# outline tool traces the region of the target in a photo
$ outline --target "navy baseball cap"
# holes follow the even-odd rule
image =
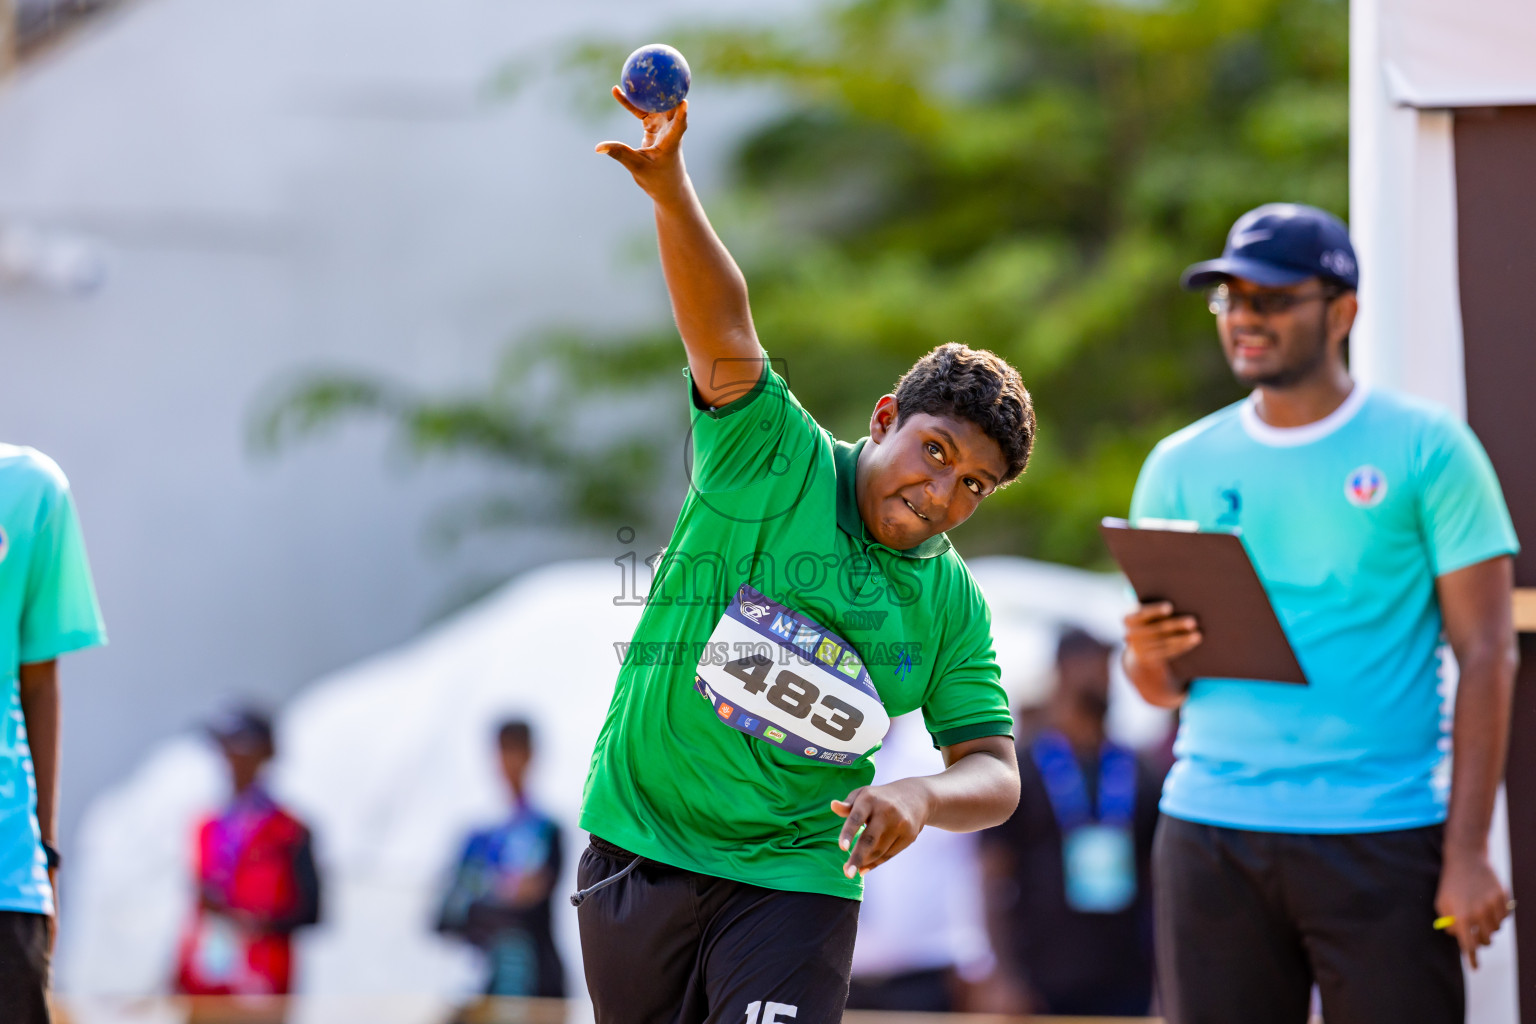
[[[1265,204],[1241,216],[1231,228],[1222,257],[1190,265],[1184,272],[1180,282],[1186,290],[1197,290],[1214,285],[1231,276],[1265,286],[1280,287],[1297,284],[1312,277],[1324,278],[1354,290],[1358,285],[1358,266],[1346,225],[1334,215],[1312,206],[1289,203]]]

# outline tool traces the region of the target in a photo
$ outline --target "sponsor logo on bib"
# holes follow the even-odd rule
[[[740,604],[741,612],[754,622],[760,622],[770,613],[771,609],[768,605],[756,603],[743,599]]]
[[[842,650],[841,646],[830,639],[824,639],[817,651],[816,658],[828,665],[836,665]]]
[[[808,652],[814,650],[821,640],[821,634],[815,628],[808,625],[801,625],[794,639],[795,644]]]
[[[695,671],[696,692],[710,701],[722,723],[753,738],[773,743],[788,753],[821,764],[846,765],[855,763],[877,749],[889,727],[889,717],[862,657],[847,640],[804,615],[743,584],[717,624]]]
[[[1350,472],[1346,479],[1345,492],[1347,500],[1353,505],[1360,508],[1371,508],[1381,504],[1387,493],[1388,486],[1386,476],[1377,468],[1370,465],[1364,465]]]

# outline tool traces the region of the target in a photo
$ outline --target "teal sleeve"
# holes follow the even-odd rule
[[[951,619],[959,626],[954,637],[946,637],[941,651],[935,652],[936,661],[929,690],[922,709],[925,724],[938,748],[987,736],[1012,736],[1013,723],[1007,695],[1002,685],[992,637],[990,609],[972,580],[970,585],[957,602],[961,610]]]
[[[767,356],[763,354],[757,383],[743,394],[720,407],[704,407],[690,376],[691,416],[691,447],[690,482],[695,490],[705,493],[734,491],[768,477],[781,475],[813,445],[822,431],[793,395],[783,377],[774,369]]]
[[[1172,473],[1168,471],[1165,464],[1167,460],[1163,448],[1157,447],[1150,453],[1143,465],[1134,488],[1128,519],[1133,524],[1146,517],[1172,519],[1181,518],[1183,514],[1178,502]]]
[[[28,573],[26,599],[20,624],[19,661],[23,664],[47,661],[69,652],[106,643],[106,637],[72,496],[67,489],[60,489],[44,507],[34,541]]]
[[[1515,554],[1520,548],[1495,471],[1480,442],[1466,424],[1446,416],[1427,437],[1421,471],[1420,511],[1423,533],[1437,577],[1497,556]]]

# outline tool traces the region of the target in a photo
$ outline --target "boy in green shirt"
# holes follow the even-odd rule
[[[873,408],[869,437],[850,446],[817,427],[766,359],[755,334],[742,275],[710,226],[686,173],[680,149],[687,109],[644,115],[614,90],[617,99],[645,123],[641,149],[610,141],[597,148],[622,163],[653,201],[663,268],[688,361],[693,405],[691,486],[620,673],[587,781],[581,824],[594,835],[579,867],[578,908],[587,978],[598,1023],[720,1021],[771,1024],[840,1021],[847,990],[862,875],[907,847],[925,825],[966,832],[1002,822],[1017,803],[1019,782],[1006,697],[999,684],[986,601],[943,532],[968,519],[982,499],[1023,472],[1035,432],[1030,398],[1016,371],[994,355],[951,343],[926,355]],[[920,708],[948,767],[938,775],[873,787],[870,759],[892,717]]]

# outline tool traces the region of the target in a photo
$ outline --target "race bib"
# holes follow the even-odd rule
[[[1081,825],[1066,834],[1062,845],[1067,904],[1074,910],[1083,913],[1114,913],[1127,909],[1135,899],[1137,888],[1134,841],[1131,829],[1125,826],[1095,823]]]
[[[712,635],[697,670],[696,689],[711,702],[720,722],[815,763],[847,766],[868,754],[880,743],[891,725],[889,718],[859,654],[846,640],[744,584],[733,598]]]

